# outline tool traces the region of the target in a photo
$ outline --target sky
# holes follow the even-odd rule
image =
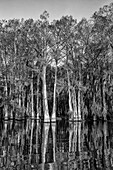
[[[70,15],[68,16],[72,15],[74,19],[76,19],[79,21],[84,17],[88,19],[92,16],[95,11],[98,11],[99,8],[104,6],[105,5],[109,5],[113,0],[0,0],[0,20],[3,19],[11,19],[15,18],[19,19],[24,18],[24,19],[33,18],[34,20],[39,19],[40,15],[46,10],[49,14],[50,15],[50,19],[48,20],[52,21],[55,19],[59,19],[63,16]]]

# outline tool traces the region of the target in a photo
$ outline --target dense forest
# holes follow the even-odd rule
[[[59,20],[55,20],[50,23],[49,20],[49,15],[47,11],[42,14],[38,20],[29,19],[27,20],[21,19],[1,20],[0,23],[0,117],[5,119],[12,118],[23,118],[28,117],[40,119],[47,121],[56,121],[56,117],[69,117],[69,119],[81,120],[88,119],[96,120],[101,119],[103,120],[112,119],[113,107],[113,3],[100,8],[98,12],[95,12],[89,20],[83,19],[79,22],[71,16],[64,16]]]

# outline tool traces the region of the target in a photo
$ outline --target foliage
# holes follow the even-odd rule
[[[0,81],[1,85],[5,82],[4,98],[10,98],[10,103],[14,102],[19,104],[19,94],[20,96],[20,102],[22,107],[25,107],[26,103],[31,102],[31,92],[30,88],[32,78],[33,80],[33,96],[39,95],[39,108],[43,101],[42,97],[42,87],[39,88],[38,85],[43,84],[43,66],[46,66],[47,70],[46,76],[47,80],[47,90],[49,103],[53,104],[53,96],[55,76],[55,69],[57,68],[56,96],[57,100],[57,106],[59,107],[62,102],[61,96],[64,96],[63,100],[68,99],[69,89],[72,96],[75,94],[77,98],[76,100],[78,109],[81,108],[82,118],[86,114],[87,116],[86,109],[90,116],[99,111],[95,116],[99,116],[104,118],[111,114],[113,110],[113,36],[113,4],[99,9],[99,11],[94,13],[90,20],[87,21],[84,17],[79,23],[71,16],[64,16],[59,20],[55,20],[51,23],[49,23],[49,15],[46,10],[41,16],[39,20],[34,21],[33,19],[24,20],[24,19],[19,20],[15,19],[9,20],[0,20],[0,74],[1,78]],[[68,83],[67,70],[69,72],[70,88]],[[66,101],[66,112],[69,107]],[[50,106],[49,110],[53,110]],[[36,91],[39,89],[38,94]],[[38,83],[38,79],[39,77],[39,84]]]

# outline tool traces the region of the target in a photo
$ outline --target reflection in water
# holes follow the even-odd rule
[[[105,169],[109,170],[113,168],[113,124],[105,122],[106,123],[97,123],[95,122],[92,124],[77,122],[70,123],[65,121],[59,121],[55,123],[42,123],[38,121],[34,120],[29,120],[23,121],[6,121],[0,123],[0,169],[6,169],[10,170],[14,169],[23,170],[35,169],[42,170],[72,170],[72,169],[76,170],[97,169],[101,170]]]
[[[69,168],[67,169],[74,169],[72,168],[76,169],[77,168],[77,164],[76,159],[73,163],[73,159],[77,156],[78,156],[80,162],[81,160],[81,153],[82,141],[81,134],[82,136],[81,131],[81,122],[72,122],[74,123],[70,123],[69,126]],[[79,163],[80,165],[81,166],[81,162]],[[79,167],[80,170],[82,168],[80,167]]]

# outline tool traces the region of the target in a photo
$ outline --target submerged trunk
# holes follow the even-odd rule
[[[57,64],[55,67],[55,77],[54,88],[53,101],[53,110],[52,117],[52,121],[56,121],[56,93],[57,79]]]
[[[44,116],[44,120],[45,122],[49,122],[50,120],[49,115],[48,106],[47,93],[46,80],[46,65],[44,65],[43,68],[43,104]]]

